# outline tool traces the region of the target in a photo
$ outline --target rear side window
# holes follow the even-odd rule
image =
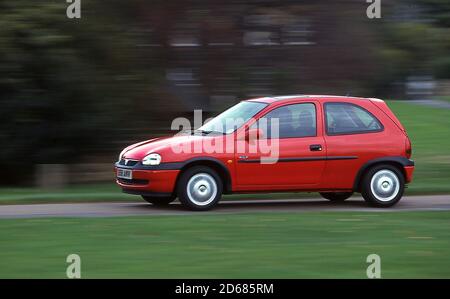
[[[326,123],[326,130],[328,135],[355,134],[361,133],[378,132],[383,130],[383,127],[381,123],[375,116],[365,109],[356,105],[348,103],[325,103]]]
[[[264,131],[264,133],[267,138],[276,138],[275,136],[271,136],[278,128],[278,138],[292,138],[316,136],[316,114],[315,105],[311,103],[302,103],[300,104],[291,104],[277,108],[269,112],[258,120],[257,126]],[[276,119],[278,126],[273,128],[272,127],[273,121]]]

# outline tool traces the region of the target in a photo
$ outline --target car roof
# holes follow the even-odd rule
[[[310,100],[312,99],[320,101],[333,99],[346,100],[344,99],[361,100],[372,100],[381,101],[381,100],[373,98],[353,97],[349,96],[329,95],[286,95],[282,96],[278,96],[264,97],[248,99],[247,101],[261,102],[270,104],[276,102],[288,101],[293,100]]]

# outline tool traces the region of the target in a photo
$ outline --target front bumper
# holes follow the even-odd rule
[[[116,177],[116,182],[124,191],[124,192],[144,195],[152,193],[171,194],[174,192],[175,183],[180,170],[176,169],[144,169],[150,167],[143,167],[138,165],[134,166],[123,166],[116,163],[115,168],[115,173],[117,176],[117,168],[132,170],[132,180],[121,179]]]

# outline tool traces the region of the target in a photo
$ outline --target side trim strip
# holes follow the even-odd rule
[[[287,158],[283,158],[275,159],[272,161],[279,162],[305,162],[312,161],[333,160],[347,160],[356,159],[359,157],[355,156],[331,156],[327,157],[303,157]],[[237,161],[239,162],[237,163],[260,163],[262,159],[252,159],[246,160],[242,159]]]
[[[358,156],[330,156],[325,158],[327,159],[325,160],[347,160],[358,159]]]

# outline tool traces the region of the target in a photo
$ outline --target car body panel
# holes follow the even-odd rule
[[[369,111],[385,126],[381,132],[374,132],[355,134],[334,135],[330,136],[326,135],[325,139],[327,151],[327,156],[354,156],[358,158],[350,160],[331,160],[327,161],[326,169],[322,187],[336,189],[351,189],[353,185],[354,179],[357,173],[366,162],[377,158],[393,156],[400,156],[404,154],[405,134],[392,122],[388,116],[378,109],[373,109],[373,105],[370,100],[364,101],[353,99],[339,99],[329,98],[323,100],[322,104],[329,103],[352,103]],[[325,127],[325,117],[323,121]]]

